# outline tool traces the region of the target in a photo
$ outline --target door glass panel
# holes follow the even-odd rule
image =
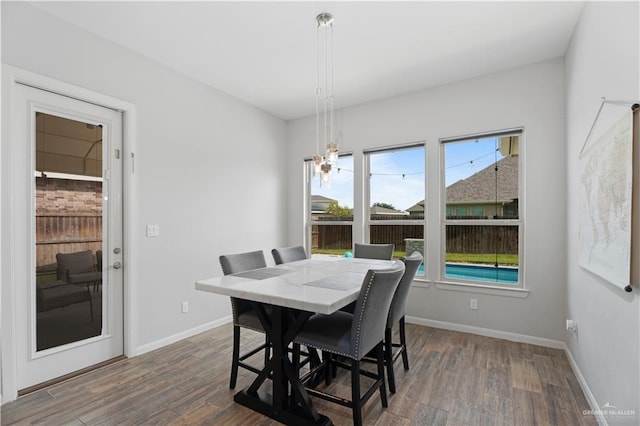
[[[36,346],[39,351],[102,335],[102,249],[103,237],[102,126],[37,112],[36,117],[35,207],[36,307]]]

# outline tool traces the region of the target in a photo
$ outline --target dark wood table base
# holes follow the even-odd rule
[[[244,406],[278,421],[284,424],[306,426],[319,425],[328,426],[333,425],[332,421],[327,417],[319,413],[317,421],[308,417],[301,408],[294,406],[289,406],[285,409],[277,408],[273,405],[271,394],[261,391],[255,396],[250,395],[247,388],[237,393],[234,397],[234,401]]]
[[[237,393],[234,397],[234,401],[240,404],[280,422],[289,425],[333,425],[332,421],[327,417],[318,413],[314,408],[310,398],[298,376],[298,371],[289,358],[288,353],[288,347],[297,333],[312,313],[298,311],[275,305],[271,305],[271,316],[267,315],[263,304],[256,302],[251,302],[261,321],[264,328],[272,343],[272,356],[259,375],[250,386]],[[272,380],[272,390],[270,394],[259,389],[270,376]]]

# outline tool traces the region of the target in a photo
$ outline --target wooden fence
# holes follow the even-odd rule
[[[351,250],[352,246],[352,225],[312,225],[312,248],[331,249]]]
[[[472,225],[468,226],[462,225],[446,225],[447,252],[452,253],[481,254],[487,253],[508,254],[518,254],[518,226],[492,226]]]
[[[405,251],[405,239],[420,239],[424,238],[424,227],[422,223],[423,217],[412,217],[411,220],[396,216],[385,216],[377,215],[370,218],[373,220],[407,220],[408,224],[372,224],[370,231],[370,243],[375,244],[383,244],[394,243],[396,251]],[[351,250],[353,246],[352,241],[352,225],[335,225],[329,224],[315,225],[312,226],[312,248],[329,249],[338,249]],[[316,219],[326,222],[336,221],[340,220],[345,221],[352,221],[354,217],[317,216]]]
[[[41,267],[56,263],[56,254],[88,250],[96,251],[102,248],[102,216],[94,214],[65,214],[61,215],[36,215],[36,266]]]
[[[447,252],[453,253],[482,254],[487,253],[510,254],[518,254],[518,226],[451,225],[446,226]],[[375,244],[394,243],[396,251],[406,251],[406,239],[424,239],[424,224],[396,224],[395,225],[379,224],[372,224],[370,231],[370,242]],[[312,226],[312,248],[329,249],[352,249],[352,227],[348,225],[338,225],[325,224]]]
[[[370,244],[394,244],[396,251],[406,252],[405,243],[406,239],[424,239],[424,224],[392,225],[380,224],[370,225]]]
[[[424,234],[424,226],[415,224],[417,225],[371,225],[370,243],[375,244],[383,244],[394,243],[396,251],[405,251],[405,239],[409,238],[416,239],[422,239]],[[352,225],[312,225],[312,248],[331,249],[338,249],[351,250],[352,246]]]

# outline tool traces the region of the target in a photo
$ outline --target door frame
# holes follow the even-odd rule
[[[2,80],[1,84],[2,102],[1,108],[2,120],[0,154],[0,193],[1,197],[0,222],[0,273],[1,281],[0,296],[1,340],[0,351],[0,375],[1,385],[0,404],[15,400],[18,392],[17,386],[16,321],[16,300],[12,249],[16,237],[12,230],[13,218],[11,207],[13,199],[12,186],[14,173],[12,164],[13,150],[10,142],[14,133],[12,124],[16,122],[12,106],[16,84],[27,85],[39,89],[122,112],[122,149],[123,235],[123,314],[124,356],[135,356],[137,337],[135,332],[137,322],[134,310],[136,294],[132,279],[134,272],[132,231],[133,227],[133,192],[134,152],[136,128],[136,109],[134,104],[109,96],[2,63]]]

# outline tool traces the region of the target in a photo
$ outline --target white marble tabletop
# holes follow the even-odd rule
[[[392,261],[357,258],[323,257],[298,261],[225,276],[209,278],[197,281],[194,286],[198,290],[302,310],[326,314],[331,314],[357,299],[362,282],[369,269],[384,269],[392,266]]]

